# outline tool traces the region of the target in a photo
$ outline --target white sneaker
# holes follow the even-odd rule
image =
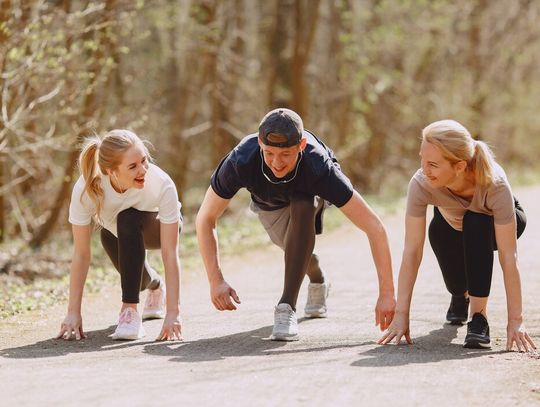
[[[285,303],[280,303],[275,307],[274,316],[274,325],[272,333],[270,337],[271,340],[280,341],[296,341],[299,339],[298,332],[298,324],[296,314],[290,305]]]
[[[142,317],[143,320],[152,319],[163,319],[165,316],[165,297],[166,291],[163,283],[161,283],[158,289],[148,291],[143,312]]]
[[[305,307],[305,318],[327,318],[327,313],[326,298],[328,297],[330,288],[330,283],[326,282],[324,283],[309,283],[308,288],[308,298]]]
[[[134,340],[139,339],[145,336],[145,331],[142,325],[142,320],[138,313],[136,309],[130,307],[126,307],[120,314],[118,324],[115,331],[111,336],[113,340]]]

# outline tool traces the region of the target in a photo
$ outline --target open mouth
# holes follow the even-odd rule
[[[140,184],[140,185],[144,184],[145,180],[145,178],[143,177],[138,177],[140,178],[136,178],[134,179],[135,183]]]

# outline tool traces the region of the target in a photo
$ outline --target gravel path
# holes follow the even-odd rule
[[[28,314],[0,322],[0,390],[2,406],[99,406],[128,405],[132,406],[177,405],[267,406],[418,405],[525,406],[540,405],[540,360],[538,356],[505,351],[506,306],[501,270],[496,265],[489,308],[493,349],[488,351],[468,350],[462,347],[466,328],[443,324],[449,299],[431,249],[427,247],[416,286],[411,317],[412,346],[377,346],[374,341],[381,335],[375,328],[373,311],[377,292],[375,273],[365,236],[350,225],[318,238],[317,249],[323,266],[332,283],[328,318],[324,320],[300,320],[300,342],[282,343],[267,340],[273,323],[273,309],[282,285],[282,253],[273,246],[223,260],[225,276],[241,297],[242,303],[236,312],[219,313],[211,305],[203,269],[186,274],[183,279],[182,304],[184,342],[152,342],[161,327],[161,321],[146,321],[147,338],[132,342],[113,342],[107,336],[113,331],[118,309],[119,291],[115,286],[96,297],[85,298],[83,316],[88,338],[80,342],[53,341],[65,312],[65,304],[41,313]],[[526,324],[531,335],[540,346],[540,259],[534,254],[540,249],[540,186],[520,189],[517,194],[528,215],[529,225],[519,244]],[[404,215],[401,211],[384,219],[390,235],[396,276],[402,248]],[[298,308],[303,309],[307,291],[303,286]]]

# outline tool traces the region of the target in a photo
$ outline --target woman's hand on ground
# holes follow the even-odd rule
[[[80,313],[68,312],[68,313],[61,325],[61,329],[55,339],[62,339],[69,340],[74,339],[79,340],[86,337],[83,330],[82,321],[82,317]]]
[[[160,333],[156,339],[157,341],[176,340],[182,340],[181,324],[178,315],[172,314],[167,313],[164,320],[162,329]]]
[[[395,337],[395,344],[399,345],[403,336],[404,336],[408,344],[412,344],[409,327],[409,318],[408,314],[401,312],[396,312],[392,321],[390,325],[386,331],[383,335],[376,343],[384,345],[389,344]]]
[[[388,293],[380,294],[376,304],[375,313],[375,317],[376,325],[379,325],[381,331],[385,331],[390,325],[394,317],[396,303],[393,291]]]
[[[506,350],[508,351],[512,350],[515,342],[517,349],[521,352],[531,352],[536,351],[536,346],[533,341],[528,334],[524,325],[521,318],[519,319],[509,319],[507,327],[507,339]]]
[[[238,304],[242,303],[241,302],[235,290],[226,282],[226,281],[222,280],[218,282],[211,284],[210,292],[212,302],[216,309],[221,311],[226,310],[236,310],[237,308],[231,299],[231,298]]]

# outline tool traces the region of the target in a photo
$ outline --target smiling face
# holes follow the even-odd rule
[[[265,145],[259,139],[259,144],[262,151],[265,164],[269,167],[273,174],[277,178],[283,178],[293,171],[295,169],[297,162],[299,153],[304,150],[307,141],[304,137],[298,145],[290,147],[277,147]]]
[[[438,147],[431,143],[423,141],[420,148],[421,166],[422,170],[432,186],[438,188],[448,186],[455,182],[458,176],[463,172],[466,167],[466,163],[463,161],[453,164],[443,156],[442,152]]]
[[[123,154],[121,162],[115,170],[108,170],[112,186],[119,192],[123,192],[130,188],[143,189],[145,182],[145,176],[148,169],[148,158],[144,146],[140,143],[136,143]]]

